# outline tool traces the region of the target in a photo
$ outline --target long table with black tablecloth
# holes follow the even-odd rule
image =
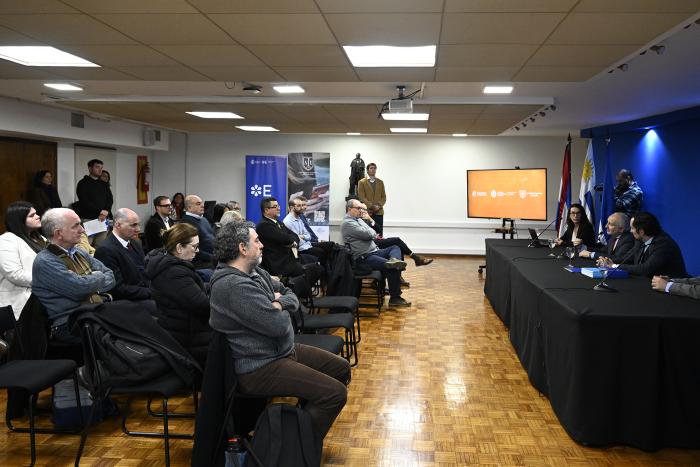
[[[591,290],[598,280],[564,270],[568,260],[549,257],[549,248],[527,248],[528,241],[486,239],[486,274],[485,293],[496,313],[508,328],[511,342],[534,387],[548,397],[561,424],[572,438],[581,444],[597,446],[628,445],[651,451],[666,447],[700,448],[700,301],[652,291],[649,278],[634,277],[607,280],[619,293],[598,292]],[[592,259],[575,258],[574,266],[594,266]]]

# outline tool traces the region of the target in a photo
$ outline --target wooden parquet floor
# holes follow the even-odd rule
[[[548,401],[531,386],[509,342],[506,330],[483,295],[483,281],[477,276],[477,267],[484,259],[457,257],[439,257],[433,265],[420,268],[410,266],[405,276],[412,285],[403,295],[414,303],[411,308],[386,309],[379,318],[364,318],[360,348],[360,365],[353,370],[348,402],[324,443],[324,466],[463,466],[470,465],[513,466],[643,466],[700,465],[700,451],[670,449],[649,453],[626,447],[600,449],[581,446],[570,439],[554,415]],[[163,466],[162,441],[122,436],[118,421],[110,418],[96,426],[89,437],[81,466]],[[70,466],[78,444],[76,435],[38,435],[38,466]],[[10,433],[4,428],[0,434],[0,466],[27,465],[29,458],[28,435]],[[174,440],[171,445],[172,466],[188,466],[192,441]],[[145,429],[156,429],[158,424],[145,415],[145,403],[134,401],[135,425]],[[191,431],[193,426],[192,420],[173,420],[172,431]],[[174,400],[172,406],[183,411],[191,409],[190,400]],[[0,398],[0,409],[5,410],[5,395]]]

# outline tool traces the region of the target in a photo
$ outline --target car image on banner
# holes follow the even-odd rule
[[[330,240],[329,221],[330,171],[330,153],[313,152],[313,153],[289,153],[287,159],[287,192],[290,199],[297,196],[304,196],[308,199],[306,217],[312,229],[321,240]]]

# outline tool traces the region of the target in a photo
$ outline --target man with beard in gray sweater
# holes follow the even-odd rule
[[[261,396],[292,396],[300,398],[304,403],[303,407],[315,422],[321,436],[325,436],[345,404],[347,397],[346,385],[350,379],[350,365],[345,359],[317,348],[294,343],[294,332],[288,311],[295,311],[299,305],[297,297],[287,288],[260,267],[263,246],[251,223],[241,221],[223,225],[217,234],[214,251],[219,264],[211,280],[210,323],[212,328],[225,334],[232,352],[234,367],[241,392]]]

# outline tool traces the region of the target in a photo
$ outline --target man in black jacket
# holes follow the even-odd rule
[[[102,221],[109,217],[110,212],[113,202],[113,196],[110,188],[108,184],[100,179],[102,172],[104,163],[98,159],[93,159],[88,162],[89,175],[86,175],[78,182],[76,190],[79,203],[79,214],[81,218],[89,220],[98,219]]]
[[[170,218],[172,205],[170,199],[166,196],[157,196],[153,202],[155,210],[155,214],[150,217],[145,226],[145,233],[146,251],[164,247],[161,236],[161,232],[168,229],[174,225],[174,220]]]
[[[599,251],[590,251],[584,250],[579,253],[580,257],[595,259],[602,256],[609,257],[615,264],[631,262],[633,258],[631,252],[635,245],[635,238],[629,230],[629,217],[623,213],[617,212],[610,215],[607,220],[606,228],[609,238],[607,245]]]
[[[137,240],[140,229],[139,216],[131,209],[123,208],[116,211],[114,218],[114,229],[100,245],[95,252],[95,257],[104,263],[114,273],[116,284],[111,293],[114,299],[142,300],[151,298],[151,292],[144,271],[144,252]]]
[[[276,198],[268,197],[263,199],[260,206],[263,217],[256,227],[256,231],[263,245],[262,267],[273,275],[292,277],[302,275],[304,271],[298,258],[298,235],[287,228],[283,223],[278,221],[280,213],[280,205]]]
[[[656,275],[682,278],[687,277],[687,273],[681,251],[675,241],[663,231],[657,218],[649,212],[640,212],[631,219],[631,233],[637,241],[633,255],[633,264],[614,264],[612,260],[604,257],[599,259],[599,263],[606,266],[619,267],[619,269],[626,270],[633,274],[645,276],[651,278]]]

